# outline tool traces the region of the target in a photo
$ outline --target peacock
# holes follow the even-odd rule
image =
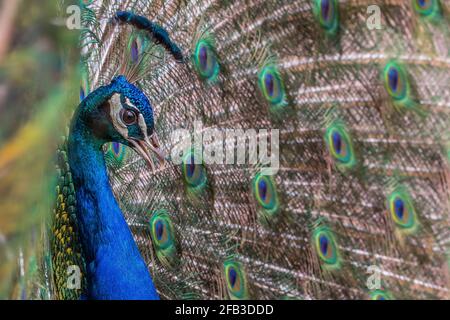
[[[55,208],[40,237],[43,244],[36,283],[42,298],[61,299],[444,299],[450,298],[449,250],[450,72],[450,0],[224,0],[80,1],[82,28],[80,34],[80,103],[73,114],[68,133],[61,140],[56,157],[58,175]],[[277,169],[267,172],[268,163],[251,152],[263,142],[279,158]],[[199,143],[180,143],[173,135],[180,130],[201,138]],[[239,163],[233,156],[228,164],[223,154],[234,154],[243,144],[249,150]],[[231,128],[245,134],[227,136]]]

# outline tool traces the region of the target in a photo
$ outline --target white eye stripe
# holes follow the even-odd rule
[[[118,94],[114,94],[111,99],[110,108],[110,116],[112,120],[113,124],[118,124],[122,127],[126,127],[126,126],[122,121],[120,116],[120,112],[123,108],[120,102],[120,97]]]
[[[126,104],[130,107],[136,111],[137,111],[138,114],[140,114],[140,112],[138,108],[132,103],[128,97],[125,97]]]
[[[120,112],[123,108],[120,99],[120,95],[118,94],[114,94],[111,99],[110,108],[110,115],[112,123],[116,130],[126,139],[128,139],[128,128],[123,122],[120,115]]]
[[[147,126],[144,118],[142,114],[139,114],[138,117],[138,123],[142,132],[142,133],[146,139],[147,137]]]

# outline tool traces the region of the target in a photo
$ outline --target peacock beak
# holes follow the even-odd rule
[[[147,163],[147,164],[152,171],[156,170],[155,164],[153,160],[153,155],[155,155],[158,160],[161,169],[163,169],[165,164],[165,159],[166,157],[164,151],[161,149],[159,141],[157,137],[156,133],[155,133],[149,137],[147,136],[142,140],[132,139],[132,138],[128,140],[133,148]]]

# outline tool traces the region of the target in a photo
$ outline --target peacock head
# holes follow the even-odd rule
[[[113,93],[110,99],[100,108],[99,112],[94,112],[92,125],[94,133],[105,142],[109,142],[114,141],[130,147],[138,153],[145,160],[153,171],[155,168],[152,153],[156,155],[161,165],[164,165],[165,153],[161,150],[159,141],[154,131],[154,120],[152,107],[146,95],[137,87],[129,82],[124,76],[121,75],[114,78],[109,85]]]

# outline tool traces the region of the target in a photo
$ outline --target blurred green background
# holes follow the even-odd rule
[[[38,261],[33,255],[33,247],[42,245],[39,240],[45,227],[45,221],[51,212],[54,199],[53,185],[54,167],[53,159],[56,147],[65,131],[70,115],[78,103],[79,79],[77,67],[79,61],[78,42],[79,32],[66,27],[67,7],[75,1],[0,0],[0,298],[31,298],[23,296],[25,279],[33,276]]]

